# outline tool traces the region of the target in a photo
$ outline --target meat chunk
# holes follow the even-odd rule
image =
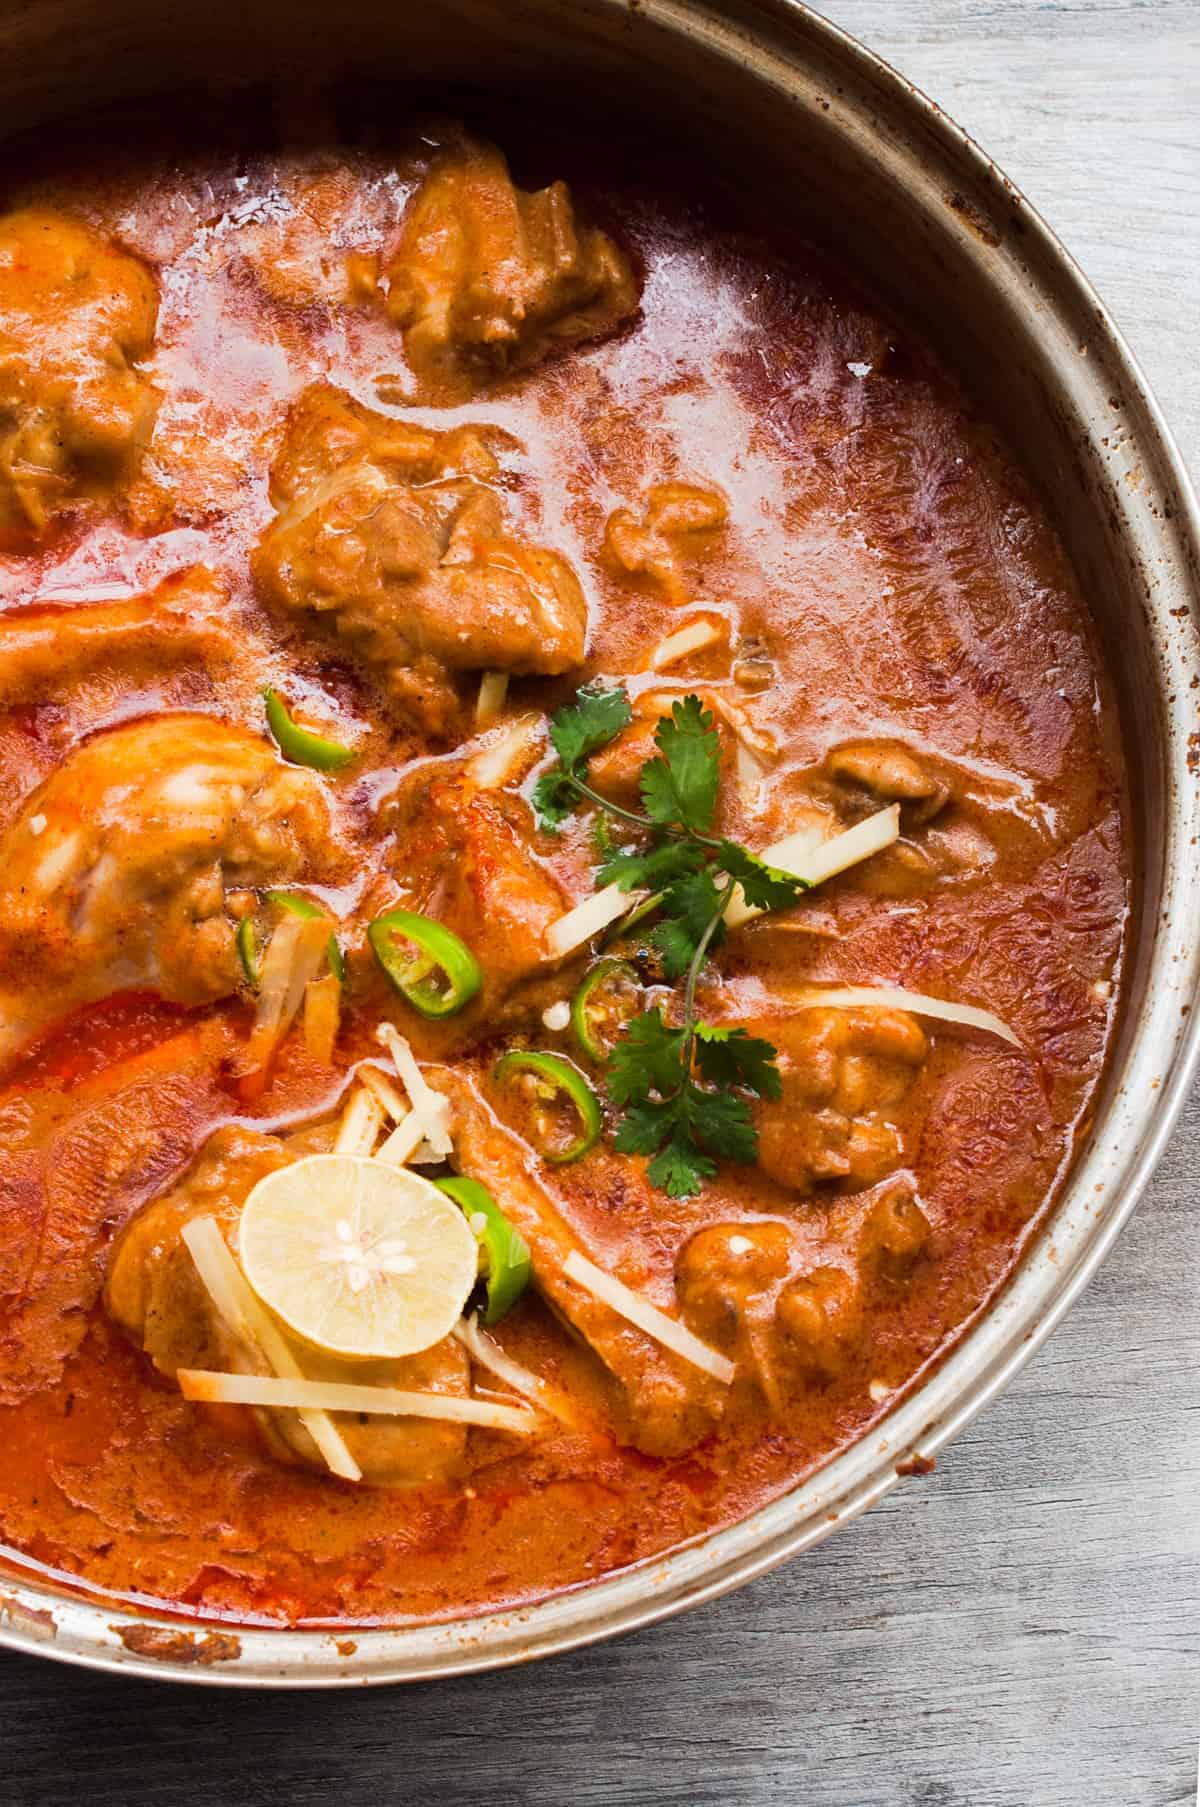
[[[331,384],[315,383],[304,389],[289,411],[283,439],[271,470],[271,495],[276,504],[300,502],[337,470],[363,462],[371,463],[388,476],[415,489],[442,484],[456,477],[490,481],[500,474],[498,451],[516,443],[497,429],[467,426],[440,432],[370,410]]]
[[[587,620],[586,599],[568,562],[552,550],[531,545],[507,530],[501,498],[488,483],[499,471],[489,432],[467,428],[442,434],[412,428],[362,408],[340,392],[320,385],[306,392],[292,412],[271,484],[280,511],[252,555],[255,578],[267,600],[292,613],[322,621],[380,677],[401,711],[426,732],[452,733],[461,707],[457,675],[483,669],[552,675],[569,670],[583,659]]]
[[[844,1369],[863,1333],[862,1286],[856,1269],[852,1272],[838,1266],[821,1264],[796,1279],[780,1293],[776,1309],[777,1322],[788,1351],[801,1368],[827,1377]]]
[[[9,610],[0,615],[0,709],[42,702],[52,690],[57,707],[72,700],[80,687],[95,686],[111,707],[114,680],[161,683],[165,671],[198,666],[205,675],[233,664],[234,647],[225,625],[229,602],[224,586],[209,570],[199,567],[166,580],[152,593],[103,604],[50,604]]]
[[[725,498],[715,489],[679,482],[668,482],[650,488],[641,515],[626,506],[612,512],[605,527],[605,548],[611,560],[622,572],[648,578],[663,586],[672,600],[683,601],[686,594],[684,579],[686,562],[710,548],[715,536],[729,516]]]
[[[238,970],[225,891],[282,883],[332,866],[335,848],[322,784],[311,772],[285,766],[263,740],[204,715],[161,715],[102,733],[81,745],[27,800],[0,843],[0,997],[5,1005],[0,1056],[9,1053],[51,1017],[125,988],[151,989],[185,1005],[213,1001],[236,990]],[[31,1016],[32,999],[41,1000],[42,1019]]]
[[[906,1280],[927,1250],[932,1234],[931,1223],[914,1195],[900,1187],[891,1187],[874,1203],[863,1225],[860,1240],[860,1254],[886,1281],[899,1282]]]
[[[180,1234],[187,1221],[200,1216],[214,1216],[234,1249],[241,1207],[258,1179],[288,1162],[290,1151],[278,1138],[233,1127],[214,1133],[192,1168],[171,1192],[147,1205],[128,1225],[113,1250],[105,1291],[106,1309],[163,1373],[172,1377],[180,1366],[239,1372],[258,1372],[254,1354],[233,1338],[218,1318]],[[461,1468],[466,1450],[466,1427],[434,1420],[374,1419],[338,1412],[333,1419],[368,1482],[396,1487],[449,1478]],[[308,1378],[468,1395],[470,1360],[457,1342],[449,1338],[418,1355],[393,1362],[345,1362],[301,1344],[281,1329]],[[254,1415],[269,1452],[279,1459],[296,1461],[325,1473],[325,1464],[295,1412],[256,1409]]]
[[[477,788],[463,775],[407,788],[395,805],[396,849],[392,867],[403,888],[403,905],[444,922],[471,948],[484,972],[484,988],[470,1016],[492,1023],[521,982],[546,966],[545,931],[569,906],[555,878],[538,854],[532,813],[521,797]]]
[[[437,1419],[368,1417],[335,1412],[332,1418],[368,1483],[396,1488],[460,1479],[467,1467],[468,1427]],[[466,1350],[451,1336],[424,1351],[396,1361],[345,1362],[316,1350],[296,1348],[306,1376],[313,1380],[392,1387],[420,1393],[443,1393],[465,1398],[471,1393],[471,1364]],[[270,1450],[325,1471],[325,1466],[297,1415],[289,1412],[263,1412],[261,1418]]]
[[[159,1371],[171,1378],[180,1366],[249,1372],[253,1365],[214,1312],[180,1232],[191,1219],[211,1214],[232,1242],[242,1202],[258,1180],[286,1163],[284,1147],[276,1137],[231,1127],[213,1134],[191,1169],[173,1190],[149,1203],[131,1219],[116,1242],[110,1258],[104,1297],[109,1314],[143,1348]]]
[[[782,1186],[808,1194],[818,1183],[831,1181],[850,1191],[874,1184],[902,1163],[902,1136],[887,1114],[903,1100],[928,1052],[928,1041],[915,1018],[903,1011],[874,1008],[844,1010],[813,1007],[788,1016],[775,1016],[746,1024],[751,1035],[763,1035],[777,1046],[783,1096],[756,1105],[760,1166]]]
[[[741,1223],[736,1221],[709,1226],[690,1239],[676,1268],[676,1286],[687,1321],[700,1337],[730,1354],[749,1320],[753,1319],[756,1303],[789,1273],[792,1238],[785,1224],[773,1221]]]
[[[16,542],[41,537],[58,514],[80,497],[108,501],[132,472],[149,434],[157,401],[155,389],[135,365],[151,351],[159,303],[154,279],[144,264],[81,221],[49,209],[29,207],[0,218],[0,539]]]
[[[464,140],[439,154],[405,213],[399,243],[385,270],[386,309],[403,331],[407,358],[418,380],[442,399],[459,399],[496,376],[532,364],[556,349],[607,334],[637,309],[638,287],[628,260],[606,233],[578,222],[567,187],[561,181],[534,193],[515,187],[503,156],[494,146]]]
[[[277,169],[270,204],[235,210],[236,230],[214,235],[213,259],[229,270],[231,249],[237,274],[243,264],[273,301],[291,308],[331,307],[375,295],[378,271],[371,271],[371,254],[353,251],[353,245],[386,230],[392,206],[388,183],[370,183],[361,169],[356,169],[343,150],[334,158],[322,158],[293,170]]]
[[[463,1170],[487,1184],[531,1249],[534,1284],[553,1310],[587,1343],[609,1374],[617,1390],[619,1426],[626,1441],[647,1454],[675,1455],[695,1445],[711,1428],[723,1409],[722,1389],[695,1368],[677,1358],[564,1274],[565,1263],[578,1242],[547,1189],[533,1174],[530,1153],[521,1140],[499,1122],[470,1080],[452,1067],[427,1068],[429,1081],[451,1099],[455,1158]]]
[[[900,805],[902,838],[871,861],[861,874],[860,883],[872,895],[896,898],[923,895],[937,882],[970,883],[993,864],[997,856],[997,843],[989,818],[999,817],[1022,832],[1041,833],[1012,781],[960,768],[943,755],[924,753],[919,757],[898,740],[884,739],[845,742],[831,749],[812,778],[814,793],[833,806],[842,822],[853,823],[892,802]]]
[[[950,798],[949,787],[900,743],[893,741],[860,741],[845,743],[831,750],[825,761],[825,771],[849,793],[842,803],[843,812],[852,817],[869,813],[887,803],[900,802],[906,826],[917,827],[935,817]]]
[[[770,1405],[779,1410],[789,1392],[812,1376],[827,1377],[841,1370],[862,1338],[861,1284],[856,1264],[849,1270],[823,1263],[796,1273],[799,1256],[795,1238],[786,1226],[772,1220],[722,1222],[700,1231],[686,1246],[676,1268],[676,1285],[685,1321],[704,1339],[736,1360],[741,1376],[753,1379]]]
[[[38,604],[0,614],[0,794],[8,795],[11,807],[44,780],[82,738],[116,719],[127,719],[144,708],[182,710],[211,707],[218,692],[230,711],[246,718],[259,716],[265,649],[258,648],[243,622],[232,612],[226,584],[204,566],[173,574],[149,593],[104,603]]]
[[[776,1406],[780,1400],[777,1360],[772,1346],[777,1297],[793,1263],[793,1237],[785,1225],[775,1221],[733,1222],[712,1225],[692,1237],[677,1263],[675,1281],[683,1318],[702,1340],[734,1359],[743,1375],[754,1376],[765,1396]]]

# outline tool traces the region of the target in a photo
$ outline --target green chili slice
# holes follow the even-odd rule
[[[549,1145],[548,1139],[543,1141],[542,1155],[551,1164],[566,1164],[579,1159],[595,1145],[601,1133],[602,1119],[600,1103],[596,1093],[586,1078],[569,1059],[553,1053],[516,1048],[503,1056],[495,1067],[495,1078],[501,1085],[519,1075],[528,1074],[535,1081],[535,1093],[547,1104],[564,1097],[573,1108],[581,1126],[579,1135],[564,1147]]]
[[[378,961],[397,990],[426,1018],[446,1018],[464,1008],[482,989],[483,972],[468,946],[446,925],[419,913],[397,908],[376,919],[368,928],[368,939]],[[411,951],[396,945],[397,941],[410,944]]]
[[[258,990],[261,977],[261,948],[258,933],[253,916],[247,915],[240,920],[235,931],[235,946],[246,981],[252,989]]]
[[[629,962],[615,957],[607,957],[596,962],[585,975],[571,1003],[571,1025],[574,1036],[582,1052],[589,1060],[598,1063],[606,1059],[625,1022],[636,1012],[636,1005],[627,1010],[620,1009],[622,996],[628,996],[629,987],[639,985],[637,972]]]
[[[324,917],[328,914],[321,906],[300,894],[279,890],[270,890],[265,894],[269,902],[288,913],[307,919]],[[328,945],[328,961],[330,969],[343,985],[346,977],[345,959],[335,933],[331,932]]]
[[[476,1179],[461,1175],[454,1175],[435,1181],[436,1186],[460,1207],[479,1242],[481,1269],[486,1285],[487,1304],[481,1319],[485,1326],[492,1326],[508,1313],[526,1288],[532,1273],[531,1253],[524,1239],[500,1209],[486,1187]]]
[[[325,771],[338,770],[354,760],[355,754],[352,749],[305,729],[295,722],[279,694],[269,687],[263,692],[268,726],[284,757],[292,763]]]

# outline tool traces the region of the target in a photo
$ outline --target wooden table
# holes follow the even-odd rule
[[[910,1483],[824,1547],[730,1598],[650,1632],[525,1671],[397,1692],[334,1696],[236,1697],[109,1680],[11,1656],[0,1661],[0,1801],[8,1807],[61,1804],[318,1807],[400,1802],[527,1807],[797,1803],[838,1807],[1158,1807],[1194,1800],[1200,1711],[1200,1097],[1142,1207],[1099,1279],[1020,1380],[939,1462],[935,1476]],[[984,144],[1062,234],[1124,326],[1194,467],[1200,466],[1200,0],[830,0],[836,20],[896,63]]]

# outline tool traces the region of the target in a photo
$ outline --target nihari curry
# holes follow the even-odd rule
[[[725,1525],[786,1488],[882,1418],[1005,1282],[1084,1134],[1116,1004],[1128,877],[1113,710],[1084,607],[1058,542],[1021,476],[938,362],[805,244],[580,154],[436,122],[399,139],[185,153],[150,146],[30,161],[0,220],[0,1533],[11,1550],[97,1591],[250,1622],[369,1623],[473,1613],[585,1582]]]

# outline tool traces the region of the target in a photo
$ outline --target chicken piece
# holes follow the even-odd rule
[[[444,1420],[366,1417],[360,1414],[330,1414],[368,1483],[395,1488],[460,1479],[467,1467],[468,1426]],[[307,1379],[388,1387],[421,1393],[443,1393],[465,1398],[471,1394],[471,1363],[466,1350],[451,1336],[423,1352],[395,1361],[345,1362],[317,1350],[295,1348]],[[267,1445],[275,1454],[296,1459],[323,1472],[326,1466],[296,1414],[287,1412],[262,1412]]]
[[[642,515],[625,506],[611,513],[605,529],[605,548],[612,562],[624,573],[649,578],[662,586],[674,602],[686,600],[684,577],[686,562],[710,549],[717,531],[727,523],[729,505],[718,490],[679,482],[668,482],[650,488]]]
[[[151,351],[157,318],[158,290],[147,266],[81,221],[46,208],[27,208],[0,218],[0,539],[14,542],[42,537],[56,516],[79,497],[107,502],[131,475],[150,432],[159,396],[135,365]]]
[[[833,806],[842,821],[852,824],[892,801],[900,804],[902,838],[875,858],[862,871],[859,882],[871,895],[894,898],[923,895],[938,882],[969,883],[985,871],[998,857],[988,818],[998,814],[1010,832],[1013,825],[1040,840],[1037,811],[1027,818],[1019,787],[1010,780],[959,771],[948,759],[936,756],[918,758],[898,741],[848,742],[831,750],[813,781],[815,790]]]
[[[831,750],[824,761],[827,774],[852,793],[843,803],[843,811],[853,819],[870,813],[887,803],[900,802],[906,827],[917,827],[929,821],[943,809],[950,797],[949,787],[927,769],[902,744],[891,741],[863,741],[845,743]]]
[[[456,1162],[503,1201],[505,1213],[528,1243],[532,1255],[534,1284],[553,1310],[587,1343],[614,1381],[619,1394],[619,1422],[624,1439],[646,1454],[669,1457],[691,1448],[707,1434],[723,1410],[723,1390],[699,1370],[670,1353],[563,1273],[567,1257],[579,1244],[545,1186],[532,1173],[530,1151],[520,1139],[500,1123],[468,1077],[451,1067],[427,1067],[429,1082],[450,1098]]]
[[[586,600],[571,567],[558,553],[529,544],[506,531],[502,499],[487,483],[499,470],[488,430],[465,428],[442,434],[405,426],[361,407],[337,391],[316,385],[293,408],[271,487],[280,510],[253,554],[253,570],[261,591],[274,605],[303,616],[321,618],[381,677],[400,710],[424,731],[444,736],[453,732],[462,710],[457,674],[484,669],[553,675],[569,670],[583,659],[587,622]]]
[[[292,1151],[277,1138],[238,1128],[216,1131],[193,1166],[173,1191],[147,1205],[129,1224],[113,1249],[105,1291],[106,1309],[165,1375],[173,1376],[179,1367],[201,1367],[227,1372],[259,1372],[257,1358],[231,1335],[215,1312],[180,1233],[193,1217],[214,1216],[234,1249],[241,1208],[258,1179],[288,1162]],[[450,1478],[463,1464],[467,1438],[465,1426],[432,1420],[376,1419],[336,1412],[332,1417],[368,1482],[395,1488]],[[470,1388],[470,1360],[457,1342],[449,1338],[416,1356],[389,1362],[346,1362],[300,1344],[281,1328],[307,1378],[468,1395]],[[296,1413],[255,1408],[254,1415],[270,1454],[326,1472],[326,1465]]]
[[[791,1357],[803,1368],[827,1377],[839,1373],[847,1364],[863,1336],[862,1289],[858,1275],[835,1265],[818,1265],[796,1279],[780,1293],[776,1307],[776,1323]]]
[[[555,349],[603,336],[635,312],[639,288],[627,258],[604,232],[578,223],[567,187],[561,181],[534,193],[515,188],[503,156],[495,147],[465,139],[438,155],[406,211],[398,244],[383,273],[387,311],[403,332],[407,359],[417,379],[441,400],[461,399],[491,379],[536,362]]]
[[[235,991],[239,973],[225,891],[284,883],[329,865],[334,849],[324,789],[313,773],[284,765],[265,741],[205,715],[162,715],[101,733],[83,744],[28,799],[0,842],[0,1059],[55,1017],[121,989],[150,989],[185,1005],[214,1001]]]
[[[767,1017],[745,1025],[750,1034],[764,1036],[777,1047],[783,1094],[778,1101],[763,1101],[755,1107],[759,1136],[759,1164],[778,1184],[800,1193],[810,1193],[819,1182],[834,1181],[846,1190],[857,1190],[877,1182],[902,1163],[903,1150],[900,1132],[885,1113],[902,1102],[928,1052],[928,1041],[915,1018],[902,1011],[868,1007],[847,1010],[812,1007],[788,1016]]]
[[[714,1224],[696,1234],[685,1247],[676,1268],[676,1288],[684,1320],[703,1340],[735,1360],[741,1373],[755,1376],[761,1389],[772,1405],[781,1403],[776,1358],[772,1345],[777,1296],[792,1266],[794,1244],[792,1235],[786,1225],[775,1221],[733,1222]]]
[[[753,1324],[758,1302],[773,1291],[789,1271],[793,1239],[786,1225],[775,1221],[733,1222],[712,1225],[696,1234],[687,1245],[676,1268],[676,1286],[684,1316],[690,1327],[704,1340],[731,1355],[748,1327]]]
[[[287,1156],[279,1139],[240,1127],[215,1131],[190,1170],[173,1190],[149,1202],[129,1221],[112,1249],[103,1300],[110,1316],[143,1348],[160,1372],[172,1378],[180,1366],[243,1372],[254,1371],[253,1363],[216,1315],[180,1233],[187,1222],[196,1217],[214,1215],[232,1245],[241,1205],[258,1179],[286,1164]]]
[[[325,167],[312,167],[289,174],[279,171],[270,204],[238,209],[223,222],[236,228],[214,234],[213,259],[226,270],[244,263],[267,294],[282,306],[304,310],[361,301],[377,296],[377,269],[368,284],[369,255],[350,249],[364,237],[375,237],[387,229],[393,205],[387,183],[372,184],[342,151]]]
[[[397,838],[393,869],[404,887],[403,905],[447,924],[472,950],[484,973],[484,987],[469,1016],[494,1026],[514,990],[548,964],[543,938],[549,926],[570,907],[554,876],[538,855],[533,817],[522,798],[503,792],[478,789],[462,774],[406,788],[394,812]]]
[[[314,382],[301,393],[288,412],[284,436],[271,470],[271,495],[276,504],[300,502],[339,468],[369,462],[394,480],[416,489],[444,483],[458,477],[488,482],[500,476],[499,451],[513,448],[517,442],[497,428],[469,425],[445,431],[437,431],[373,411],[332,385]]]
[[[742,1376],[753,1377],[770,1405],[778,1410],[797,1380],[807,1376],[827,1377],[840,1372],[862,1339],[861,1285],[857,1271],[822,1264],[795,1275],[796,1243],[786,1225],[773,1221],[730,1222],[707,1227],[689,1241],[676,1268],[676,1285],[684,1317],[692,1329],[706,1341],[736,1359]]]
[[[860,1256],[886,1280],[899,1283],[907,1279],[918,1262],[927,1252],[932,1233],[929,1220],[913,1193],[895,1185],[884,1193],[873,1205],[863,1225],[859,1244]]]
[[[102,603],[42,603],[0,614],[0,790],[8,795],[11,807],[48,777],[76,743],[97,728],[148,709],[210,708],[217,690],[233,711],[257,714],[261,707],[261,661],[241,624],[231,618],[227,587],[211,571],[199,567],[174,574],[148,594]]]
[[[43,701],[51,691],[58,706],[80,687],[94,685],[108,693],[115,678],[160,684],[165,671],[198,666],[205,675],[224,670],[235,662],[235,647],[222,619],[228,611],[228,594],[222,582],[203,566],[169,578],[149,594],[101,604],[45,604],[6,611],[0,617],[0,708]]]

